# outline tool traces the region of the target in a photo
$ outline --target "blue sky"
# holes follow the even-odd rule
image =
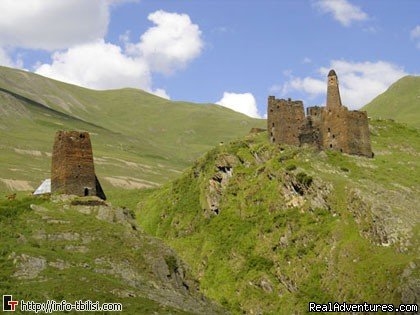
[[[343,101],[349,108],[359,108],[383,91],[391,84],[404,75],[420,73],[420,1],[411,0],[393,1],[322,0],[312,1],[208,1],[144,0],[140,1],[120,0],[0,0],[0,10],[7,17],[0,22],[0,64],[22,68],[64,81],[96,89],[118,88],[127,86],[141,88],[166,98],[204,103],[218,103],[253,116],[265,116],[267,95],[303,99],[307,106],[324,104],[326,74],[331,67],[335,68],[339,77]]]

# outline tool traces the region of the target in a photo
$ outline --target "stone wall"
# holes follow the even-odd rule
[[[346,153],[366,156],[373,157],[373,153],[371,148],[371,144],[369,127],[367,113],[364,111],[348,111],[347,121],[348,131],[347,136],[348,150]]]
[[[337,108],[331,109],[324,108],[322,115],[322,122],[320,127],[320,131],[323,135],[322,140],[322,148],[336,150],[342,152],[347,152],[347,126],[347,122],[346,118],[348,110],[344,107]]]
[[[70,131],[58,131],[56,134],[53,148],[51,172],[51,192],[54,193],[68,194],[80,196],[88,196],[97,195],[105,200],[105,196],[95,175],[94,164],[90,137],[88,132]]]
[[[302,101],[296,101],[281,99],[276,99],[273,97],[269,97],[268,103],[268,110],[267,129],[269,133],[270,141],[273,143],[283,143],[291,145],[300,145],[299,136],[299,131],[305,120],[305,116]]]

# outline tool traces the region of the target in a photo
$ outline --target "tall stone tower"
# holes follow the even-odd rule
[[[53,148],[51,174],[51,192],[55,193],[70,194],[80,196],[97,196],[105,200],[105,195],[95,174],[93,157],[90,137],[88,132],[70,131],[57,131]]]
[[[327,95],[327,103],[326,105],[327,109],[336,109],[341,107],[342,106],[339,89],[339,84],[337,76],[334,70],[330,70],[328,74]]]

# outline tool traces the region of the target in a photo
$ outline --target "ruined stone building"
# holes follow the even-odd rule
[[[338,80],[335,70],[331,70],[328,75],[327,96],[327,102],[325,107],[320,107],[316,106],[307,108],[305,117],[303,102],[281,99],[277,99],[273,96],[269,96],[268,100],[267,119],[269,139],[273,143],[294,145],[299,146],[305,144],[313,145],[320,149],[331,149],[350,154],[360,155],[368,157],[373,157],[371,146],[367,113],[364,111],[349,111],[341,102]]]
[[[57,131],[53,148],[51,174],[51,192],[65,194],[81,196],[97,196],[105,200],[106,197],[98,180],[95,174],[93,157],[90,137],[88,132],[70,131]]]

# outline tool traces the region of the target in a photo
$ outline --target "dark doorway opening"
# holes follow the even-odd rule
[[[89,196],[89,188],[85,188],[84,191],[84,196]]]

